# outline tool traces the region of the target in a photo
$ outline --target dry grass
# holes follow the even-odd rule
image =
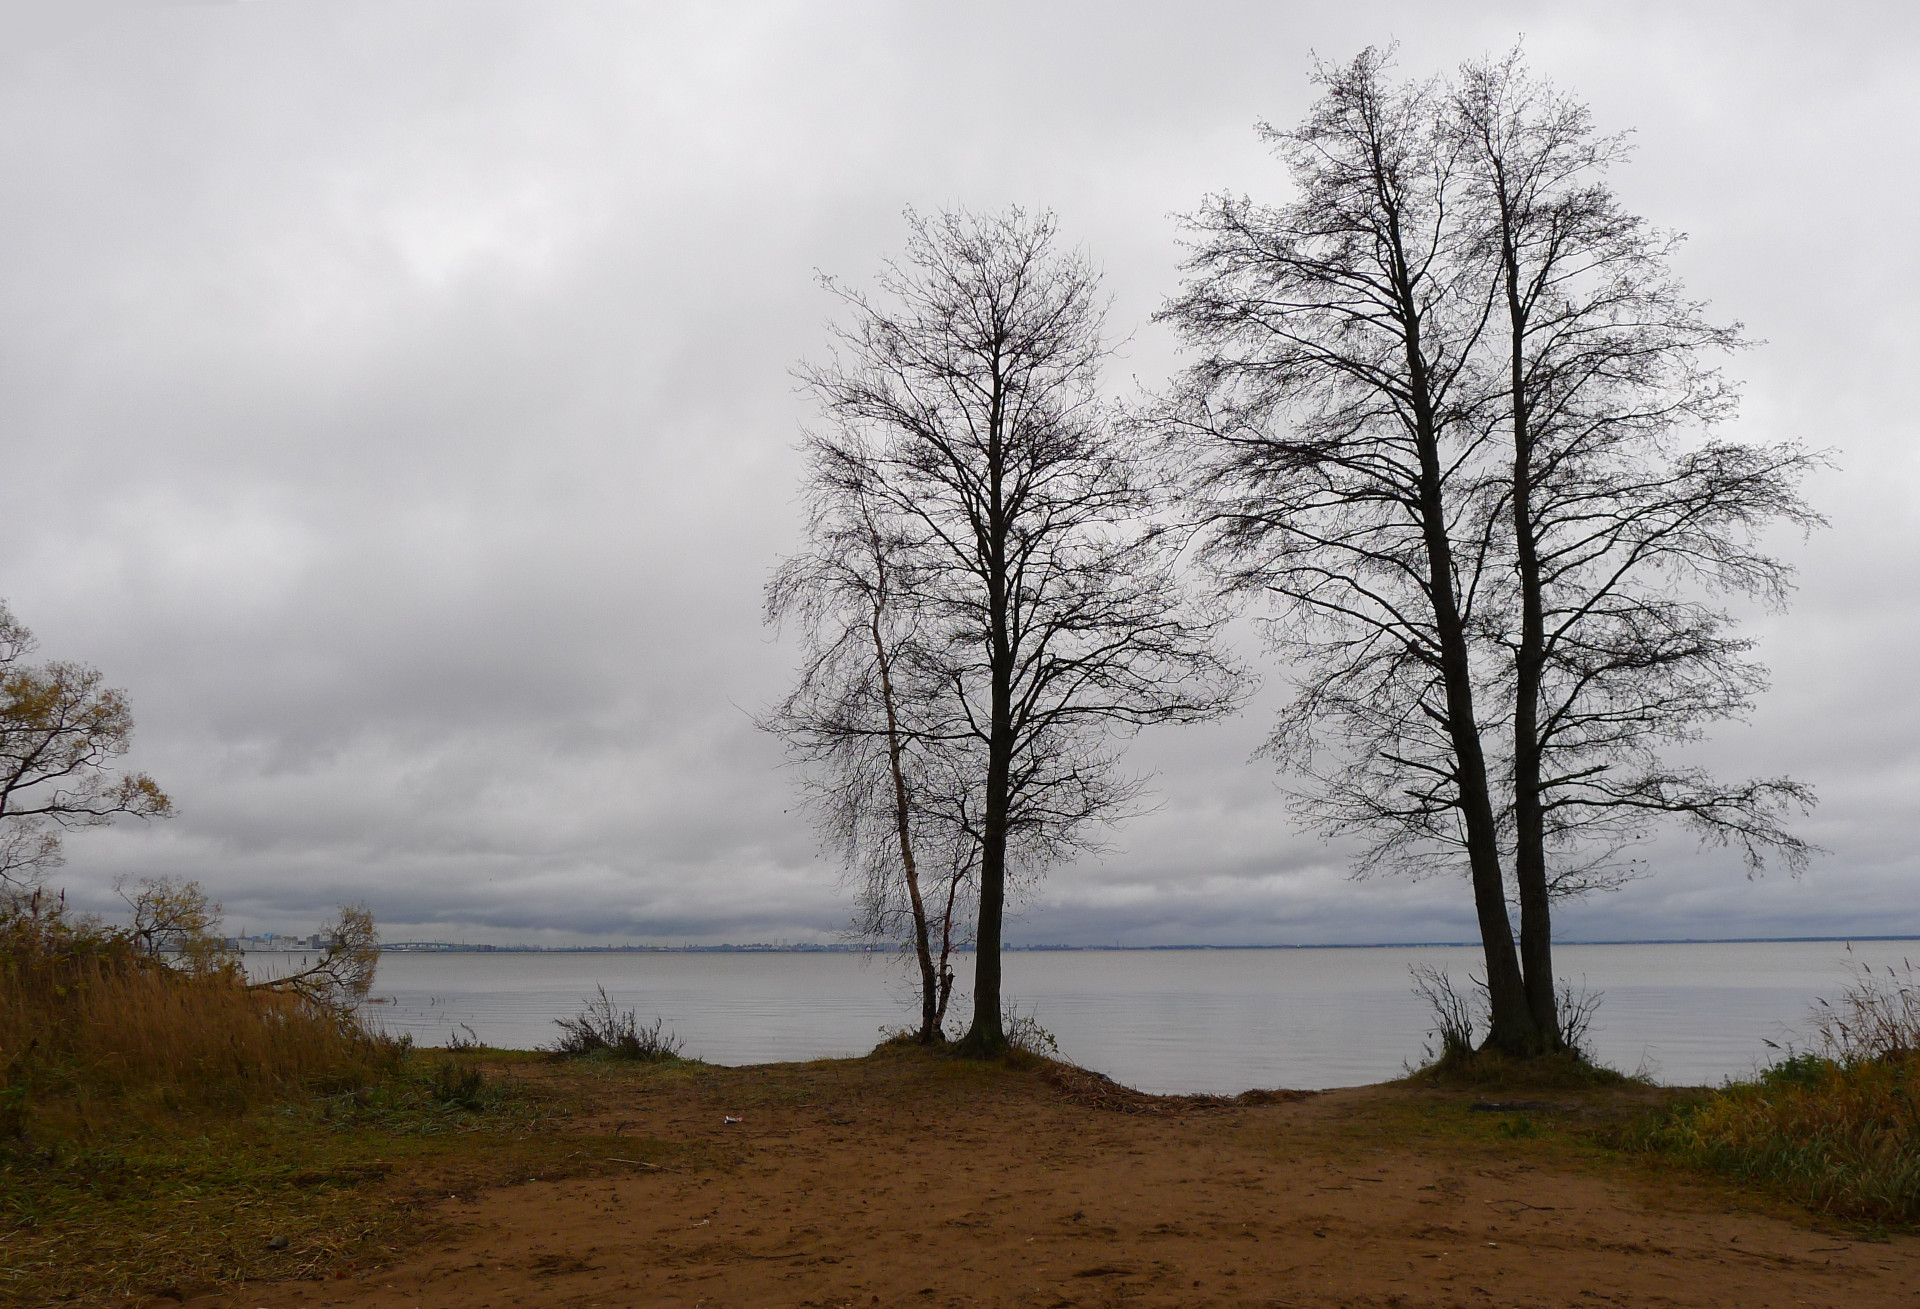
[[[1860,971],[1838,1001],[1822,1001],[1816,1013],[1813,1050],[1790,1055],[1749,1082],[1734,1083],[1683,1105],[1637,1135],[1634,1144],[1777,1189],[1832,1216],[1859,1222],[1906,1225],[1920,1224],[1920,977],[1909,964],[1901,970]]]
[[[75,1297],[108,1301],[207,1285],[239,1277],[300,1275],[377,1260],[404,1222],[405,1196],[380,1191],[395,1162],[446,1154],[459,1134],[491,1134],[496,1166],[524,1170],[529,1150],[513,1146],[540,1117],[540,1102],[502,1075],[484,1075],[468,1055],[421,1053],[365,1030],[349,1015],[307,994],[251,990],[238,969],[211,956],[179,966],[146,951],[131,933],[69,918],[55,902],[0,902],[0,1304],[38,1305]]]
[[[184,971],[152,957],[124,934],[72,921],[57,912],[15,912],[0,921],[0,1136],[28,1132],[38,1109],[102,1099],[155,1098],[166,1104],[241,1109],[299,1092],[352,1088],[391,1074],[402,1048],[370,1035],[349,1018],[293,995],[249,990],[231,965]]]

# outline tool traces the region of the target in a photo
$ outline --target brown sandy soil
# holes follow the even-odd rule
[[[1150,1099],[1062,1069],[1013,1071],[884,1052],[866,1060],[756,1068],[563,1074],[570,1087],[589,1081],[577,1176],[448,1195],[419,1209],[421,1245],[383,1270],[320,1282],[252,1283],[190,1298],[193,1309],[606,1307],[843,1306],[1837,1306],[1920,1305],[1920,1237],[1868,1240],[1708,1181],[1677,1180],[1590,1147],[1567,1122],[1620,1111],[1648,1091],[1543,1094],[1536,1135],[1512,1137],[1517,1114],[1470,1111],[1475,1095],[1374,1087],[1256,1103]]]

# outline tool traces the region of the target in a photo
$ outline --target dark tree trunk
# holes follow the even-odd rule
[[[1436,426],[1421,342],[1418,316],[1409,289],[1403,289],[1407,350],[1419,463],[1420,515],[1429,568],[1429,589],[1440,653],[1440,669],[1447,706],[1447,729],[1455,757],[1455,783],[1463,822],[1477,919],[1483,944],[1490,1009],[1489,1046],[1513,1053],[1528,1053],[1538,1042],[1507,907],[1496,825],[1474,701],[1467,636],[1454,583],[1453,550],[1447,527]]]
[[[1532,489],[1533,447],[1524,363],[1527,315],[1520,291],[1518,260],[1512,237],[1513,221],[1501,177],[1501,211],[1505,289],[1510,332],[1512,459],[1512,515],[1521,606],[1521,632],[1515,659],[1514,744],[1515,872],[1520,908],[1520,953],[1536,1052],[1562,1048],[1552,957],[1551,904],[1546,870],[1539,717],[1545,641],[1541,576]]]
[[[1005,397],[996,380],[988,417],[984,560],[986,565],[990,652],[988,760],[984,801],[973,1021],[960,1049],[971,1057],[992,1057],[1005,1051],[1001,963],[1013,744],[1013,652],[1005,486]]]

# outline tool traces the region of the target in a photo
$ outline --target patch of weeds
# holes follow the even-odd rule
[[[1003,1011],[1002,1025],[1009,1047],[1013,1050],[1047,1059],[1059,1060],[1060,1056],[1058,1042],[1054,1035],[1040,1024],[1034,1012],[1022,1012],[1015,1004],[1008,1004]]]
[[[1522,1059],[1475,1044],[1488,1027],[1489,1003],[1484,980],[1472,976],[1467,990],[1458,989],[1447,974],[1432,966],[1418,965],[1411,967],[1414,993],[1426,1002],[1433,1018],[1419,1068],[1408,1067],[1405,1084],[1489,1089],[1504,1086],[1566,1090],[1652,1084],[1646,1077],[1625,1075],[1594,1062],[1588,1041],[1603,995],[1563,979],[1557,986],[1558,1050]]]
[[[231,1113],[167,1103],[164,1096],[65,1099],[39,1105],[29,1135],[0,1142],[0,1241],[6,1250],[0,1305],[41,1306],[59,1301],[145,1298],[171,1288],[189,1295],[235,1280],[300,1278],[371,1269],[432,1230],[414,1206],[415,1198],[445,1195],[447,1187],[420,1181],[453,1169],[481,1184],[561,1171],[586,1162],[564,1134],[542,1129],[555,1108],[515,1078],[450,1055],[434,1062],[417,1053],[391,1077]]]
[[[1497,1128],[1498,1134],[1509,1139],[1533,1139],[1539,1136],[1539,1130],[1532,1118],[1525,1116],[1515,1116],[1501,1119]]]
[[[556,1019],[562,1035],[548,1051],[563,1058],[595,1057],[643,1062],[668,1062],[680,1059],[682,1043],[675,1035],[664,1031],[662,1019],[656,1018],[650,1027],[641,1027],[633,1010],[618,1011],[602,986],[598,986],[596,997],[587,999],[585,1009],[575,1017]]]
[[[1830,1079],[1836,1069],[1834,1061],[1808,1053],[1790,1053],[1787,1057],[1761,1071],[1757,1080],[1761,1086],[1776,1090],[1792,1088],[1805,1089],[1817,1088]]]
[[[1576,1090],[1646,1087],[1652,1084],[1643,1077],[1631,1076],[1591,1062],[1578,1050],[1565,1050],[1528,1059],[1514,1059],[1495,1050],[1455,1052],[1411,1072],[1397,1084],[1410,1087],[1488,1090]]]
[[[1813,1052],[1792,1050],[1756,1076],[1680,1102],[1662,1116],[1621,1133],[1619,1143],[1775,1190],[1832,1217],[1869,1226],[1920,1227],[1920,974],[1909,964],[1900,970],[1856,968],[1853,981],[1836,1001],[1819,1000],[1814,1011]]]

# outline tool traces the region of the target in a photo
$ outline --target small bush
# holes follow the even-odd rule
[[[445,1107],[473,1112],[483,1112],[496,1106],[501,1097],[499,1088],[487,1079],[480,1069],[449,1056],[436,1063],[427,1079],[427,1092],[433,1101]]]
[[[1060,1057],[1059,1047],[1055,1036],[1041,1025],[1034,1013],[1022,1013],[1017,1006],[1009,1004],[1003,1010],[1003,1028],[1008,1044],[1012,1049],[1032,1055],[1055,1059]]]
[[[1448,974],[1430,965],[1410,966],[1413,992],[1427,1003],[1432,1016],[1421,1069],[1461,1069],[1487,1057],[1476,1045],[1478,1034],[1489,1028],[1489,1004],[1485,982],[1474,976],[1467,991],[1457,989]],[[1552,1061],[1594,1067],[1589,1038],[1604,993],[1576,987],[1563,978],[1557,983],[1558,1049],[1543,1052],[1539,1057]]]
[[[1484,985],[1473,979],[1475,989],[1464,994],[1457,990],[1448,974],[1428,964],[1409,967],[1414,993],[1427,1003],[1433,1020],[1423,1052],[1424,1067],[1471,1057],[1474,1049],[1475,1036],[1485,1009]]]
[[[679,1059],[682,1042],[672,1034],[663,1032],[663,1020],[657,1018],[650,1027],[641,1027],[633,1010],[618,1011],[601,985],[596,997],[585,1000],[586,1008],[577,1016],[555,1020],[563,1035],[548,1051],[564,1058],[597,1057],[648,1062],[665,1062]]]

